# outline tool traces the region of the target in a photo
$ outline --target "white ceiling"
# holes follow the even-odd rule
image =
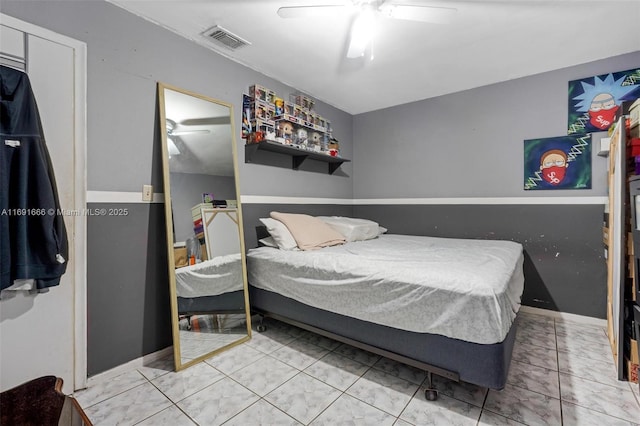
[[[187,173],[220,176],[234,176],[234,166],[232,146],[232,131],[230,121],[230,110],[228,106],[216,103],[211,100],[176,91],[166,88],[164,92],[164,102],[165,118],[175,123],[174,131],[179,135],[170,137],[179,152],[169,156],[169,170],[173,173]]]
[[[342,4],[342,0],[111,0],[109,1],[266,75],[352,114],[356,114],[557,69],[640,50],[640,0],[493,0],[489,1],[473,0],[387,0],[393,3],[454,7],[458,10],[451,24],[434,24],[379,18],[374,40],[374,58],[347,59],[345,55],[352,16],[347,14],[322,18],[281,19],[276,10],[282,6],[325,4]],[[248,41],[252,44],[232,52],[205,40],[201,33],[217,24]]]

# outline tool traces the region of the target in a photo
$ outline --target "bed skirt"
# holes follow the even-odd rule
[[[181,315],[196,314],[213,314],[236,313],[245,313],[245,296],[243,290],[239,290],[218,295],[187,298],[188,297],[177,297],[178,305],[178,313]]]
[[[434,334],[406,331],[345,316],[309,306],[270,291],[260,289],[249,285],[249,293],[251,309],[254,313],[308,325],[326,332],[372,347],[371,351],[405,363],[453,379],[497,390],[503,389],[506,383],[516,332],[518,318],[515,319],[506,337],[502,342],[494,344],[479,344]]]

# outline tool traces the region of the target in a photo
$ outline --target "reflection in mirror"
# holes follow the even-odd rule
[[[177,371],[208,357],[219,351],[247,340],[250,336],[250,328],[243,237],[237,179],[237,168],[232,109],[228,104],[158,82],[160,116],[163,145],[165,209],[167,221],[172,320],[175,364]]]

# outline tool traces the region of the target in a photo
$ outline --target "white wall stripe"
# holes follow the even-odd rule
[[[358,199],[270,196],[244,195],[240,198],[243,204],[277,204],[336,205],[606,205],[609,199],[605,196],[567,197],[478,197],[434,198],[384,198]],[[150,203],[142,200],[142,192],[87,191],[87,203]],[[154,193],[152,203],[164,203],[164,193]]]
[[[246,195],[241,195],[241,203],[246,204],[326,204],[349,205],[353,205],[353,200],[349,198],[324,198],[302,197],[263,196]]]
[[[547,204],[561,205],[568,204],[604,204],[608,202],[608,198],[604,196],[594,196],[590,197],[469,197],[447,198],[402,198],[380,199],[353,199],[353,205],[463,205],[527,205],[538,204],[542,205]]]
[[[243,204],[328,204],[351,205],[550,205],[605,205],[609,199],[605,196],[579,197],[470,197],[448,198],[390,198],[368,199],[346,199],[324,198],[286,197],[258,196],[244,195],[240,199]]]
[[[87,203],[147,203],[145,204],[154,203],[164,203],[164,193],[153,193],[153,199],[151,202],[142,200],[142,192],[126,192],[104,191],[87,191]]]

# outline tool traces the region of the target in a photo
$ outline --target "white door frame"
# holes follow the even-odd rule
[[[73,236],[73,246],[75,254],[74,265],[74,298],[73,302],[74,318],[74,381],[73,390],[85,388],[87,381],[87,274],[86,269],[87,259],[86,248],[87,244],[86,217],[83,213],[86,208],[86,144],[87,138],[86,111],[87,101],[86,97],[87,87],[86,43],[71,38],[10,16],[0,13],[0,24],[66,46],[73,49],[74,55],[74,161],[74,210],[79,213],[74,217],[74,229],[68,230]]]

